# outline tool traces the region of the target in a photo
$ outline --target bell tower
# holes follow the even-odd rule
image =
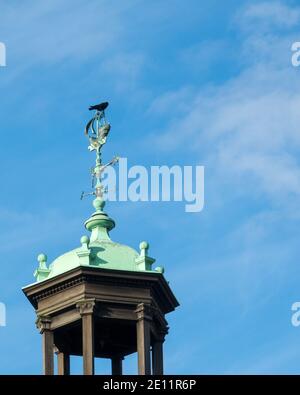
[[[86,126],[85,133],[89,140],[89,150],[96,152],[96,162],[92,172],[94,191],[81,196],[94,195],[93,205],[95,210],[84,224],[90,236],[85,235],[80,238],[80,246],[58,257],[48,266],[46,254],[39,254],[38,259],[39,264],[34,274],[36,281],[22,289],[36,311],[36,325],[42,336],[43,370],[46,375],[54,375],[54,354],[57,359],[57,374],[62,375],[70,375],[70,355],[83,356],[83,374],[94,375],[94,358],[111,358],[112,375],[122,375],[122,362],[127,355],[138,352],[138,374],[143,375],[155,374],[159,375],[163,374],[163,344],[169,328],[165,316],[179,305],[164,275],[164,269],[160,267],[153,268],[155,260],[149,256],[149,244],[141,241],[138,252],[131,247],[111,241],[110,232],[115,226],[115,222],[105,212],[104,188],[101,183],[103,170],[108,166],[116,163],[119,158],[115,158],[106,165],[102,165],[101,150],[110,131],[110,124],[106,122],[105,113],[108,103],[106,102],[89,108],[96,113]]]

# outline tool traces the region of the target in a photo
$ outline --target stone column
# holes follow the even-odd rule
[[[87,299],[78,302],[77,307],[79,311],[82,318],[82,336],[83,358],[83,375],[94,375],[94,319],[93,314],[95,303],[95,299]]]
[[[53,332],[51,329],[51,317],[47,316],[39,316],[37,320],[36,324],[42,335],[42,342],[43,364],[43,371],[44,375],[54,375],[54,339]]]
[[[122,375],[122,362],[124,358],[120,356],[114,356],[111,358],[112,368],[112,375]]]
[[[57,371],[58,375],[70,375],[70,356],[68,353],[60,351],[57,348],[55,352],[57,356]]]
[[[137,316],[137,341],[138,363],[138,375],[151,375],[150,347],[150,326],[152,318],[151,314],[150,307],[142,303],[137,306],[136,312]]]
[[[165,339],[165,334],[164,332],[160,332],[154,339],[152,345],[152,371],[153,375],[163,375],[163,343]]]

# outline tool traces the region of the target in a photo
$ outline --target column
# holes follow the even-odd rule
[[[151,316],[150,307],[142,303],[138,305],[136,310],[137,318],[137,341],[138,363],[138,375],[151,375],[150,347],[150,326],[152,318]]]
[[[57,359],[57,369],[58,375],[70,375],[70,356],[68,353],[58,350],[56,351]]]
[[[54,375],[54,341],[53,332],[51,329],[51,317],[47,316],[39,316],[36,322],[36,324],[42,335],[42,343],[43,365],[43,371],[44,375]]]
[[[82,318],[82,337],[83,359],[83,375],[93,375],[94,373],[94,319],[93,314],[95,303],[95,299],[88,299],[77,302],[77,307],[79,311]]]
[[[120,356],[114,356],[111,358],[112,368],[112,375],[122,375],[122,362],[124,358]]]
[[[161,334],[153,340],[152,349],[152,365],[153,375],[163,375],[163,350],[164,334]]]

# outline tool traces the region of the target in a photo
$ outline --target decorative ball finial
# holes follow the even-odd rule
[[[39,268],[44,269],[48,266],[46,266],[47,259],[47,255],[46,255],[42,253],[38,255],[37,259],[39,263]]]
[[[139,246],[140,250],[140,256],[145,258],[148,255],[149,243],[145,241],[142,241]]]
[[[149,248],[149,243],[145,241],[142,241],[139,246],[140,250],[148,250]]]
[[[47,259],[47,255],[46,255],[42,253],[38,255],[37,259],[39,263],[39,265],[37,269],[35,270],[34,275],[35,276],[37,281],[41,281],[47,278],[51,270],[47,268],[47,263],[46,265]]]
[[[46,255],[42,253],[38,255],[37,259],[40,263],[42,262],[46,262],[47,260],[47,255]]]
[[[88,247],[90,240],[88,236],[84,235],[83,235],[80,240],[80,242],[82,245],[82,247]]]
[[[93,205],[97,212],[102,211],[103,211],[103,209],[105,205],[105,201],[98,197],[95,200],[94,198]]]

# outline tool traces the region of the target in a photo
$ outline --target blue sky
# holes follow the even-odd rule
[[[142,239],[150,242],[150,253],[166,270],[165,274],[181,304],[180,308],[169,316],[170,330],[165,347],[166,373],[300,373],[300,328],[291,326],[291,304],[300,300],[300,272],[298,231],[300,223],[300,130],[300,68],[292,67],[290,47],[294,41],[300,41],[300,7],[296,1],[167,1],[30,1],[0,1],[0,39],[7,47],[7,67],[0,67],[1,192],[0,197],[1,262],[0,301],[7,305],[7,327],[0,327],[0,373],[41,373],[41,340],[34,324],[34,311],[22,293],[21,287],[32,282],[38,253],[46,252],[51,262],[58,255],[79,245],[79,239],[85,233],[83,222],[91,214],[91,201],[79,201],[80,192],[89,187],[89,172],[93,159],[87,150],[82,130],[89,116],[88,106],[105,98],[111,103],[108,114],[113,127],[103,155],[107,160],[115,154],[128,158],[131,165],[205,165],[205,207],[201,213],[185,213],[183,203],[109,203],[105,209],[118,223],[111,235],[113,239],[137,248]],[[135,357],[125,362],[125,373],[135,372]],[[98,361],[97,373],[108,373],[108,361]],[[80,361],[73,360],[74,372],[80,372]]]

